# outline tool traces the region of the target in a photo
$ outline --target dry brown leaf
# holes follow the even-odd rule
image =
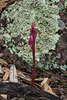
[[[9,77],[9,73],[7,72],[6,72],[3,77],[3,81],[7,81]]]
[[[0,0],[0,13],[1,11],[5,6],[6,8],[7,3],[5,2],[9,0]]]
[[[47,78],[43,78],[45,79],[41,82],[41,86],[45,89],[43,90],[46,91],[56,96],[57,96],[52,90],[50,86],[48,85],[49,83],[49,79]]]
[[[56,96],[57,96],[52,90],[50,86],[46,83],[44,86],[44,90]]]
[[[4,67],[3,70],[5,73],[3,77],[4,82],[5,81],[8,80],[9,76],[9,69]]]
[[[47,83],[48,85],[49,83],[49,79],[48,78],[44,78],[42,82],[41,81],[41,86],[45,86],[43,85]]]
[[[0,14],[2,10],[2,9],[7,6],[8,3],[11,3],[17,0],[0,0]]]
[[[8,64],[4,59],[0,58],[0,63],[5,65],[9,65]]]
[[[9,72],[9,68],[4,67],[1,69],[5,72]]]
[[[3,99],[1,100],[7,100],[7,95],[3,94],[1,94],[1,96]]]

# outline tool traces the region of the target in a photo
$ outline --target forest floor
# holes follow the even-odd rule
[[[45,71],[45,72],[41,69],[40,68],[36,68],[35,79],[39,79],[41,78],[45,79],[43,78],[48,78],[50,81],[49,85],[55,94],[59,97],[64,100],[67,100],[67,70],[61,70],[60,68],[61,64],[62,66],[66,65],[67,67],[67,30],[64,28],[63,30],[59,30],[58,33],[58,34],[62,35],[61,36],[56,45],[56,46],[55,50],[51,50],[49,51],[53,53],[52,54],[51,58],[54,57],[56,57],[56,60],[55,60],[57,64],[58,68],[59,69],[53,69],[49,71]],[[14,54],[13,55],[9,52],[8,48],[4,47],[3,46],[4,42],[0,39],[0,55],[2,55],[2,57],[0,57],[0,58],[5,60],[8,64],[8,69],[10,68],[11,64],[15,64],[17,70],[22,71],[25,75],[30,77],[31,78],[32,73],[32,69],[29,64],[22,60],[21,58]],[[58,15],[60,15],[61,19],[65,24],[66,28],[67,26],[67,17],[66,13],[62,12]],[[45,65],[47,61],[47,60],[51,59],[49,57],[49,55],[45,55],[46,59],[46,61],[44,65],[45,67]],[[40,85],[43,80],[39,82],[37,81],[36,83]],[[3,63],[2,64],[0,60],[0,62],[2,67],[5,67]],[[18,78],[21,83],[23,82],[21,78]],[[28,83],[24,81],[25,84],[29,85],[31,84],[26,84]],[[16,98],[15,100],[17,100]]]

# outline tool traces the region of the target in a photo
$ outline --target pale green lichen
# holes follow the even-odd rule
[[[4,11],[3,12],[1,16],[1,19],[4,19],[6,15],[6,17],[8,22],[10,22],[10,20],[13,20],[13,22],[9,24],[7,24],[7,28],[6,26],[5,31],[2,27],[0,30],[3,33],[2,38],[5,42],[5,46],[9,47],[9,49],[11,52],[11,53],[15,52],[17,55],[21,57],[26,61],[31,64],[32,58],[32,52],[30,46],[28,45],[28,41],[30,37],[30,35],[29,35],[32,22],[34,21],[35,22],[35,26],[38,31],[37,32],[36,45],[35,49],[36,51],[36,60],[39,61],[40,57],[46,53],[48,53],[50,49],[54,49],[55,47],[55,45],[59,38],[59,35],[58,34],[54,34],[58,31],[59,28],[58,25],[58,19],[60,18],[58,14],[59,12],[58,6],[56,5],[55,4],[56,0],[53,0],[53,2],[51,2],[47,0],[22,0],[18,2],[16,2],[9,7]],[[12,37],[18,37],[16,36],[21,35],[20,39],[21,38],[23,38],[25,41],[25,45],[22,41],[22,43],[18,43],[16,47],[14,44],[12,45],[14,46],[10,48],[8,44],[9,41],[11,41]],[[16,43],[15,42],[13,39],[12,42],[12,43]],[[60,0],[56,1],[58,2]]]
[[[65,7],[67,7],[67,0],[65,0]]]

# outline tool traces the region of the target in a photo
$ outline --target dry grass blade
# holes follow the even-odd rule
[[[34,80],[38,82],[43,81],[43,78],[37,78]]]
[[[9,65],[8,64],[4,59],[0,58],[0,63],[5,65]]]
[[[25,80],[31,81],[31,78],[27,75],[26,75],[22,72],[17,70],[17,72],[18,76],[22,78],[23,79],[27,79]]]

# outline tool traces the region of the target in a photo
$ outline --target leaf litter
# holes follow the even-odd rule
[[[1,82],[2,80],[6,82],[6,81],[10,82],[8,81],[15,81],[14,78],[16,78],[16,82],[18,82],[19,79],[19,82],[24,82],[24,83],[29,85],[31,80],[32,70],[28,64],[19,57],[16,56],[18,55],[14,55],[10,54],[9,50],[7,48],[3,48],[1,44],[0,51],[3,51],[1,52],[0,53],[0,66],[1,66],[0,70],[3,77],[0,78],[2,78]],[[63,99],[64,100],[66,100],[67,98],[67,87],[66,87],[52,76],[51,75],[52,74],[56,76],[57,78],[58,76],[60,80],[61,78],[67,85],[67,76],[64,75],[60,70],[60,73],[58,68],[58,70],[48,71],[50,74],[50,75],[48,74],[39,69],[36,69],[36,75],[35,82],[34,84],[36,88],[40,90],[44,90],[53,94],[56,96],[57,96]],[[58,57],[58,53],[60,54],[60,57],[58,58],[56,60],[59,67],[62,63],[62,65],[67,64],[67,40],[66,36],[67,37],[66,31],[64,28],[63,30],[59,30],[58,32],[59,34],[63,34],[63,36],[61,37],[56,45],[56,50],[54,51],[50,51],[54,54],[51,56],[56,56]],[[8,0],[2,0],[0,1],[4,3],[0,3],[0,13],[4,7],[6,7]],[[67,19],[65,14],[64,13],[60,13],[61,18],[65,23],[66,26],[66,19]],[[10,76],[10,72],[13,73],[12,76]],[[14,62],[15,59],[15,65],[13,64]],[[2,42],[3,44],[3,41],[0,41],[0,43]],[[16,0],[12,0],[10,1],[14,1]],[[3,96],[6,98],[8,97]],[[7,55],[4,54],[6,53]],[[65,71],[66,72],[67,74],[67,71]],[[11,67],[12,65],[12,69]],[[9,78],[11,77],[11,79]]]

